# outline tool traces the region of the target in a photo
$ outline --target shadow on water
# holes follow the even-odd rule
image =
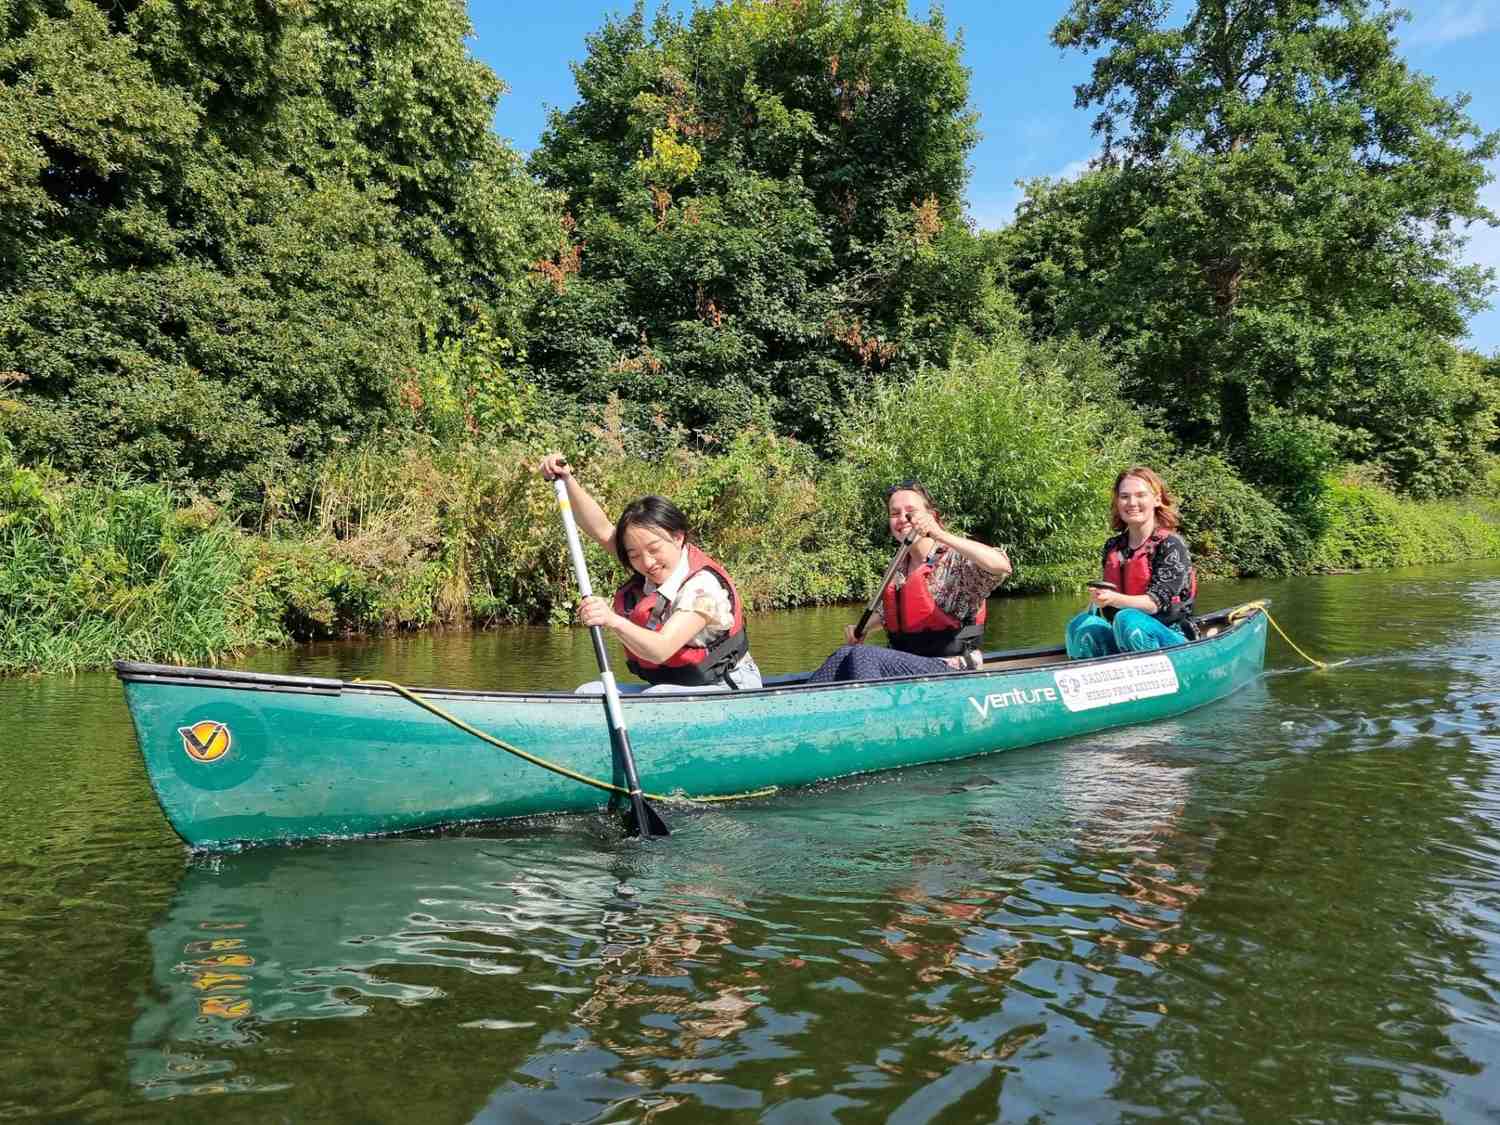
[[[183,858],[147,794],[113,685],[106,677],[0,686],[35,736],[3,763],[30,799],[0,801],[0,1001],[18,1005],[0,1025],[0,1114],[87,1120],[549,1121],[732,1120],[1495,1120],[1500,1037],[1500,569],[1493,565],[1208,588],[1205,608],[1269,594],[1277,618],[1309,652],[1352,661],[1333,673],[1293,672],[1298,659],[1273,639],[1266,677],[1227,701],[1174,720],[1047,746],[790,793],[739,807],[676,817],[670,842],[621,841],[600,817],[570,817],[442,835]],[[538,630],[523,664],[507,664],[499,637],[433,638],[256,655],[257,666],[467,686],[525,687],[571,675],[589,654]],[[843,617],[821,611],[767,618],[756,637],[771,671],[795,666]],[[1048,641],[1073,607],[1069,599],[1023,599],[992,608],[991,644]]]

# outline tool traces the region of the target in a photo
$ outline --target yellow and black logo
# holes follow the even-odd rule
[[[185,752],[196,761],[211,762],[221,759],[228,753],[231,745],[231,734],[226,724],[210,720],[203,720],[188,726],[178,728]]]

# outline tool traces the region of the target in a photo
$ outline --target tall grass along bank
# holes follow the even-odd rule
[[[256,518],[236,523],[208,502],[155,486],[82,484],[0,457],[0,673],[97,667],[119,658],[208,663],[238,649],[305,639],[428,628],[568,620],[575,595],[553,497],[533,468],[542,451],[563,445],[608,512],[651,490],[679,501],[707,547],[730,567],[750,607],[761,609],[864,599],[892,551],[880,501],[886,485],[915,474],[926,482],[954,524],[977,536],[1007,545],[1018,565],[1011,591],[1070,588],[1094,572],[1107,526],[1107,491],[1114,472],[1138,450],[1140,435],[1109,425],[1059,381],[991,358],[978,366],[930,375],[917,410],[890,388],[879,389],[843,430],[840,460],[820,464],[802,444],[762,431],[748,431],[715,453],[692,447],[679,433],[633,433],[609,412],[583,436],[540,432],[512,442],[453,449],[372,446],[337,454],[319,467],[307,496],[267,504]],[[1170,463],[1167,478],[1183,495],[1185,530],[1205,574],[1228,577],[1500,557],[1500,508],[1485,500],[1422,502],[1403,499],[1356,473],[1328,476],[1319,500],[1316,534],[1239,478],[1222,458],[1200,457]],[[589,546],[599,587],[624,579],[616,560]],[[979,395],[984,413],[968,419],[962,407]]]

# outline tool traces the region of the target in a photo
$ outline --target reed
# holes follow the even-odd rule
[[[31,503],[9,505],[0,528],[0,674],[32,670],[74,670],[103,665],[116,658],[206,663],[241,648],[278,641],[282,635],[259,617],[245,587],[249,550],[237,530],[206,505],[186,505],[168,489],[156,486],[112,487],[54,481],[33,491]],[[27,472],[39,484],[43,475],[11,465],[0,467],[13,477]]]

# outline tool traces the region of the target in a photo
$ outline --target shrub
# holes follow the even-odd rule
[[[184,506],[170,490],[157,486],[72,485],[22,468],[0,457],[0,672],[46,669],[65,670],[98,665],[117,658],[207,663],[228,651],[281,639],[280,631],[263,625],[245,583],[248,556],[243,538],[217,510],[201,501]]]
[[[1500,525],[1470,505],[1457,501],[1419,503],[1398,497],[1376,484],[1346,475],[1330,479],[1325,504],[1327,525],[1315,545],[1311,561],[1314,567],[1333,570],[1403,566],[1500,555]]]
[[[1138,450],[1141,428],[1093,383],[1075,383],[1062,360],[1070,353],[1036,348],[1014,338],[946,370],[928,369],[911,380],[880,382],[864,404],[852,410],[838,440],[843,463],[831,472],[847,474],[860,503],[860,524],[851,531],[885,552],[889,547],[883,492],[892,483],[915,476],[926,484],[951,527],[1012,551],[1017,585],[1033,588],[1072,586],[1093,572],[1108,527],[1105,518],[1113,476]]]
[[[1283,575],[1295,572],[1312,549],[1307,534],[1259,489],[1241,480],[1230,465],[1218,455],[1202,454],[1180,458],[1171,464],[1166,474],[1167,483],[1180,497],[1184,537],[1188,540],[1200,576],[1223,577]]]
[[[1307,537],[1316,537],[1322,529],[1325,516],[1322,501],[1326,491],[1328,474],[1338,462],[1339,428],[1321,419],[1291,414],[1267,405],[1252,420],[1240,462],[1246,478],[1264,488],[1274,502],[1297,522]]]

